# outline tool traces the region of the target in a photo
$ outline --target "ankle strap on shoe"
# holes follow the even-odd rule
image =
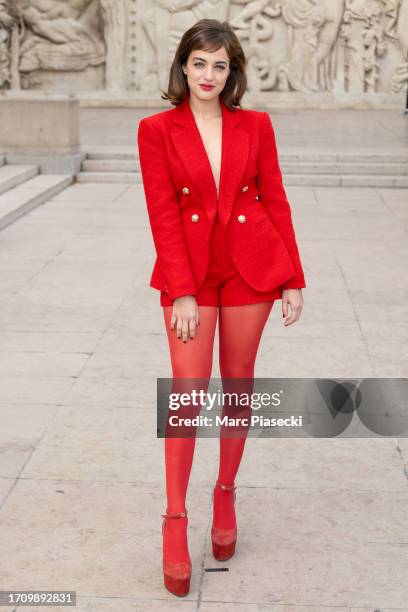
[[[161,515],[164,518],[182,518],[186,517],[188,513],[187,508],[184,512],[176,513],[167,512]]]
[[[216,484],[216,486],[222,489],[222,490],[231,491],[235,490],[236,488],[235,484],[230,485],[226,485],[222,484],[217,481]]]

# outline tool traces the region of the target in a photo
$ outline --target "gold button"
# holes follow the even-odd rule
[[[191,220],[194,222],[197,222],[199,220],[199,216],[198,214],[194,214],[191,216]]]
[[[237,217],[237,218],[240,223],[244,223],[246,222],[246,218],[245,215],[242,214]]]
[[[244,192],[248,191],[249,188],[248,185],[244,185],[242,188],[242,192]]]
[[[190,189],[188,187],[184,187],[183,186],[182,191],[184,194],[188,194],[190,193]]]
[[[259,200],[259,195],[255,196],[255,199],[258,200]]]

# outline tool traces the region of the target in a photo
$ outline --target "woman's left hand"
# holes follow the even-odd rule
[[[284,325],[286,326],[290,325],[298,320],[300,316],[303,305],[303,298],[301,289],[289,289],[283,290],[282,297],[282,314],[285,319]],[[289,318],[288,316],[288,308],[289,304],[291,311]]]

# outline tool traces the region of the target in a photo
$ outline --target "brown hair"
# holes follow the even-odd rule
[[[188,94],[189,88],[185,75],[182,69],[182,65],[186,64],[190,53],[195,50],[202,50],[212,52],[224,46],[229,57],[230,65],[230,72],[221,95],[227,107],[232,111],[236,107],[240,107],[240,102],[246,90],[247,83],[246,68],[247,61],[239,39],[227,21],[221,22],[214,19],[201,19],[184,33],[177,47],[169,75],[168,92],[162,92],[161,98],[170,100],[173,105],[179,105]]]

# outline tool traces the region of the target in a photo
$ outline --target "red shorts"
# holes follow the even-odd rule
[[[196,297],[198,305],[205,306],[232,306],[245,305],[281,299],[282,293],[279,288],[266,292],[258,292],[251,287],[242,279],[229,254],[224,230],[217,215],[213,225],[210,243],[210,258],[207,273]],[[165,292],[160,292],[160,306],[170,306],[174,303]]]

